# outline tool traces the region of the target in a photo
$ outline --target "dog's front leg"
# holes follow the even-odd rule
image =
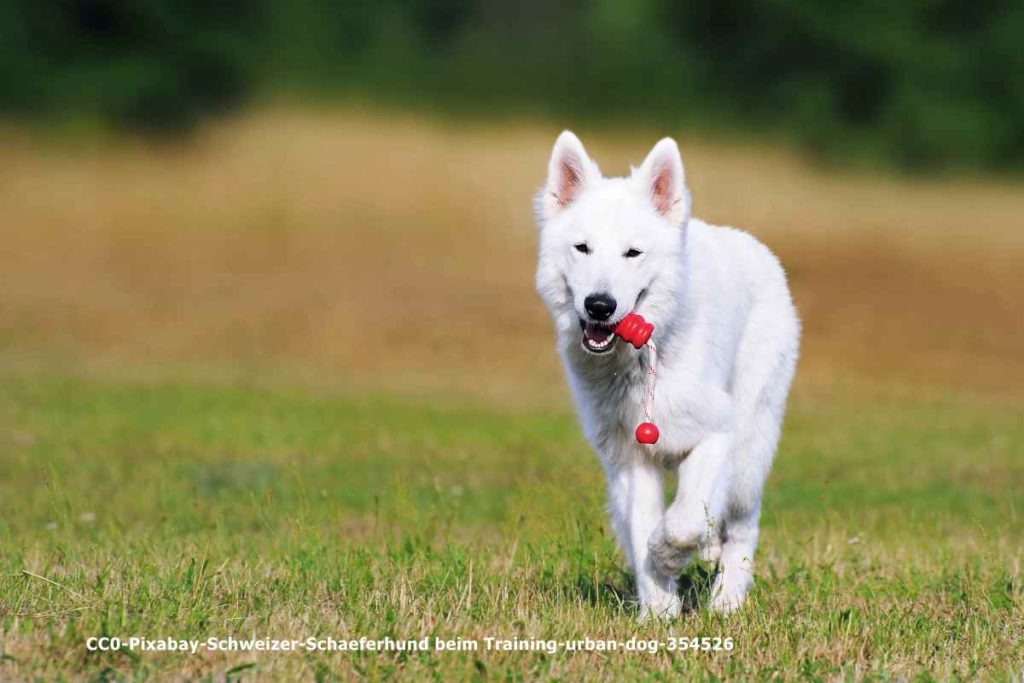
[[[641,620],[654,616],[668,618],[677,616],[680,611],[680,601],[676,593],[676,582],[674,576],[667,576],[659,572],[652,563],[648,546],[648,540],[661,519],[664,507],[661,471],[656,467],[644,462],[637,461],[615,466],[608,471],[611,521],[619,542],[636,578]]]
[[[717,560],[716,555],[721,552],[720,534],[732,470],[731,450],[734,439],[729,433],[714,433],[702,440],[678,467],[679,482],[675,499],[654,531],[649,540],[652,561],[657,569],[664,574],[675,576],[687,565],[697,552],[702,552],[708,559]]]

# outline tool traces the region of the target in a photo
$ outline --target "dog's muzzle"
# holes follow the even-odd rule
[[[599,354],[608,352],[613,348],[618,338],[614,334],[615,325],[602,322],[590,322],[586,321],[581,318],[579,321],[582,332],[582,345],[585,350],[591,353]]]

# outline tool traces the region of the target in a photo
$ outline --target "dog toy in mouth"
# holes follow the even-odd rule
[[[652,421],[653,404],[656,375],[656,363],[657,349],[655,343],[650,339],[655,327],[637,313],[629,312],[616,326],[614,333],[638,350],[647,344],[649,356],[649,367],[645,384],[645,394],[644,405],[645,421],[636,427],[635,437],[640,444],[653,445],[658,441],[660,434],[658,428]]]
[[[631,344],[638,350],[641,348],[649,341],[654,329],[653,324],[648,323],[643,317],[636,313],[630,312],[617,324],[614,333],[627,342]]]

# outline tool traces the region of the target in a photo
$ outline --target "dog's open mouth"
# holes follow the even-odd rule
[[[604,353],[610,350],[614,346],[616,339],[614,332],[615,325],[606,323],[587,322],[580,318],[580,324],[582,331],[582,344],[585,350],[594,353]]]

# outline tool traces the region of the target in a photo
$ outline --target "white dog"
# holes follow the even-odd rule
[[[576,136],[567,130],[556,140],[549,166],[547,183],[538,196],[539,252],[536,286],[555,319],[558,346],[586,437],[599,455],[607,478],[611,524],[636,577],[641,617],[678,615],[681,608],[675,578],[695,554],[720,564],[710,597],[713,610],[727,612],[741,605],[753,583],[753,564],[763,488],[774,456],[798,353],[800,327],[782,268],[774,255],[751,235],[734,229],[712,226],[690,216],[690,198],[677,145],[671,138],[662,139],[629,178],[604,178]],[[661,438],[653,447],[637,444],[633,431],[643,419],[644,381],[650,354],[616,339],[611,329],[631,310],[653,323],[658,355],[653,420],[660,427]],[[664,510],[663,471],[679,473],[675,501]]]

